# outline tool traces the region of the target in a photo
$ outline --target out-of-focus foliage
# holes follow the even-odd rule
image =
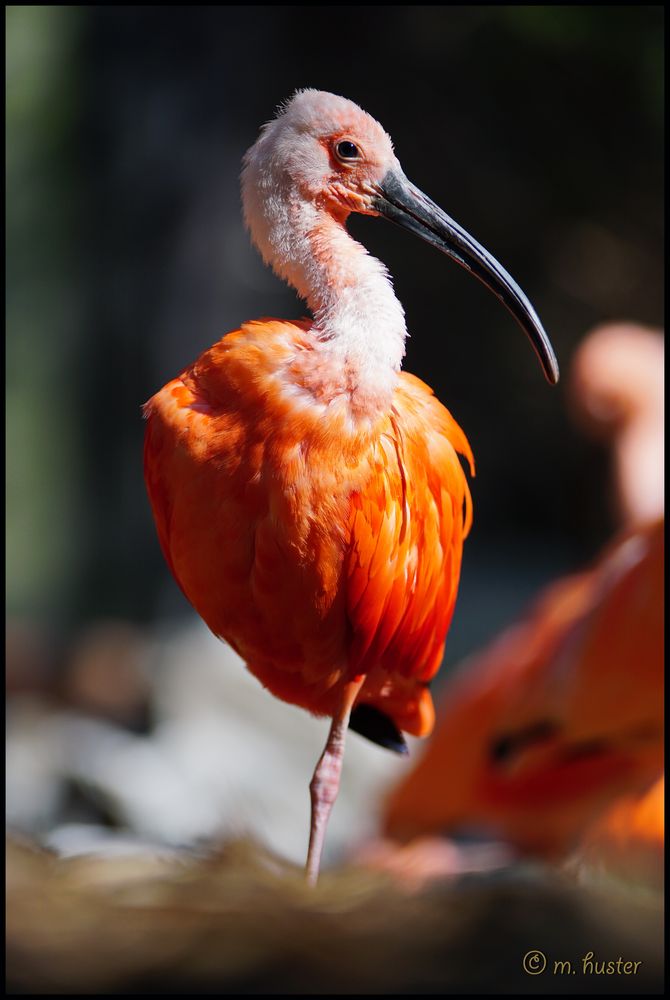
[[[62,613],[67,609],[68,585],[73,583],[81,555],[72,511],[82,488],[78,415],[72,399],[72,362],[81,334],[84,315],[77,264],[81,248],[75,238],[79,203],[77,187],[78,33],[80,18],[75,7],[25,7],[6,9],[7,45],[7,140],[6,147],[7,193],[7,582],[9,609],[35,613]]]

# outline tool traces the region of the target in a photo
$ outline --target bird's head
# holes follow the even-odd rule
[[[329,93],[302,89],[281,107],[276,118],[263,127],[260,137],[246,155],[243,177],[243,194],[247,219],[253,232],[255,195],[258,188],[267,196],[271,192],[284,198],[300,200],[326,210],[337,218],[345,218],[351,211],[376,215],[373,201],[384,178],[391,170],[401,170],[390,138],[378,122],[351,101]]]
[[[558,366],[552,346],[529,300],[504,268],[482,246],[407,179],[396,156],[391,139],[378,122],[349,99],[316,90],[300,90],[279,111],[277,117],[264,126],[258,139],[245,155],[242,177],[242,193],[245,218],[253,239],[267,263],[299,288],[294,269],[305,246],[293,236],[317,229],[324,213],[342,224],[351,212],[385,217],[444,252],[480,280],[499,298],[529,337],[549,382],[558,382]]]

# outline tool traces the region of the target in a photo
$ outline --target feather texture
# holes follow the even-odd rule
[[[209,626],[243,656],[250,670],[277,696],[319,714],[332,715],[344,683],[358,675],[367,675],[358,700],[384,711],[402,731],[425,736],[433,725],[433,707],[426,683],[439,668],[457,593],[463,540],[472,521],[469,489],[457,453],[473,459],[464,433],[426,385],[411,375],[398,372],[390,406],[375,408],[359,398],[355,381],[325,352],[316,353],[307,322],[265,321],[249,323],[222,339],[146,404],[145,478],[163,552],[183,592]]]

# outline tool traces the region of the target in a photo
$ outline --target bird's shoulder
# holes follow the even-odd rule
[[[430,452],[431,463],[439,462],[440,454],[451,460],[454,452],[464,457],[467,461],[471,474],[474,475],[475,469],[474,457],[465,433],[450,412],[438,399],[431,388],[418,377],[404,371],[399,374],[398,386],[395,393],[393,410],[398,431],[405,438],[411,441],[424,441]]]
[[[176,378],[169,382],[145,404],[144,412],[147,417],[173,410],[192,410],[208,416],[216,416],[223,412],[258,407],[259,400],[265,400],[282,389],[277,380],[288,360],[298,352],[309,347],[305,332],[309,327],[309,321],[288,321],[273,319],[263,319],[245,323],[238,329],[230,332],[206,350]]]

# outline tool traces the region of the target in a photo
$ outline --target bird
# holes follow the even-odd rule
[[[405,315],[384,265],[352,238],[345,225],[351,213],[383,217],[418,236],[471,272],[499,298],[529,338],[550,384],[559,380],[558,362],[547,335],[526,295],[493,256],[406,178],[383,126],[351,100],[326,92],[303,88],[281,106],[243,158],[242,201],[246,226],[264,261],[306,301],[310,318],[251,320],[222,338],[145,403],[144,477],[162,551],[180,588],[211,630],[239,654],[252,674],[276,697],[331,720],[327,741],[310,783],[311,817],[305,877],[311,886],[317,881],[328,818],[338,791],[347,729],[352,728],[387,749],[406,753],[405,733],[421,737],[429,734],[435,717],[429,684],[440,665],[457,594],[463,544],[471,525],[472,503],[461,455],[474,475],[474,459],[464,432],[426,384],[401,369],[407,333]]]
[[[382,822],[389,836],[418,844],[410,854],[418,867],[437,869],[449,855],[426,838],[453,834],[459,829],[486,828],[521,852],[556,861],[575,855],[627,877],[642,872],[648,881],[658,883],[663,849],[663,647],[664,643],[663,390],[663,332],[622,322],[602,324],[583,337],[572,360],[567,392],[571,411],[586,432],[610,443],[618,528],[614,537],[589,567],[547,585],[524,616],[464,663],[445,687],[434,738],[419,766],[391,792]],[[459,757],[458,773],[444,778],[448,761]],[[378,855],[391,858],[391,847],[379,845]]]

